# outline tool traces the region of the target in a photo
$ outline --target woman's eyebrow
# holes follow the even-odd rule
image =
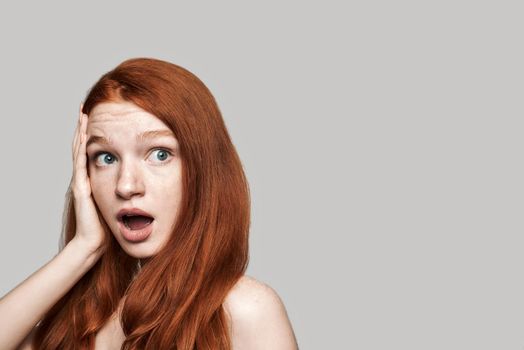
[[[160,137],[171,137],[175,138],[173,133],[169,130],[151,130],[138,134],[135,139],[139,142]],[[97,143],[103,145],[112,145],[112,141],[111,138],[107,138],[103,136],[91,135],[86,144],[86,148],[93,143]]]

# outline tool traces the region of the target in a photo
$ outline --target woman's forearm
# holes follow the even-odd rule
[[[49,309],[74,286],[77,281],[94,265],[101,255],[100,251],[95,251],[86,248],[85,244],[79,239],[74,238],[55,257],[0,299],[0,349],[15,349],[31,331]]]

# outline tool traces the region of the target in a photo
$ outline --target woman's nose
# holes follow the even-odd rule
[[[129,199],[134,196],[137,195],[143,196],[145,188],[143,180],[140,171],[139,166],[128,164],[121,167],[115,191],[118,196],[125,199]]]

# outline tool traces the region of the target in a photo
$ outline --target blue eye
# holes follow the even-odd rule
[[[105,160],[113,160],[110,162],[114,161],[114,157],[109,153],[105,152],[98,152],[93,156],[93,160],[96,162],[101,155],[105,155],[106,156],[102,158]]]
[[[92,158],[92,159],[96,164],[100,157],[101,156],[105,156],[101,158],[103,160],[103,164],[112,164],[115,160],[115,158],[111,153],[102,151],[101,152],[97,152]],[[172,156],[172,153],[164,149],[155,149],[153,153],[158,151],[156,159],[162,161],[159,163],[167,163],[166,160],[169,156]]]
[[[157,151],[161,152],[156,154],[161,156],[159,157],[161,158],[156,158],[160,160],[165,160],[167,157],[171,155],[170,152],[167,151],[163,149],[158,149],[154,150]]]

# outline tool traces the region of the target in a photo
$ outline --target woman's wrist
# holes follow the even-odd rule
[[[104,252],[103,245],[88,241],[80,236],[74,236],[72,240],[67,244],[74,246],[74,249],[78,251],[80,255],[84,255],[86,260],[91,260],[94,264],[98,260],[103,253]]]

